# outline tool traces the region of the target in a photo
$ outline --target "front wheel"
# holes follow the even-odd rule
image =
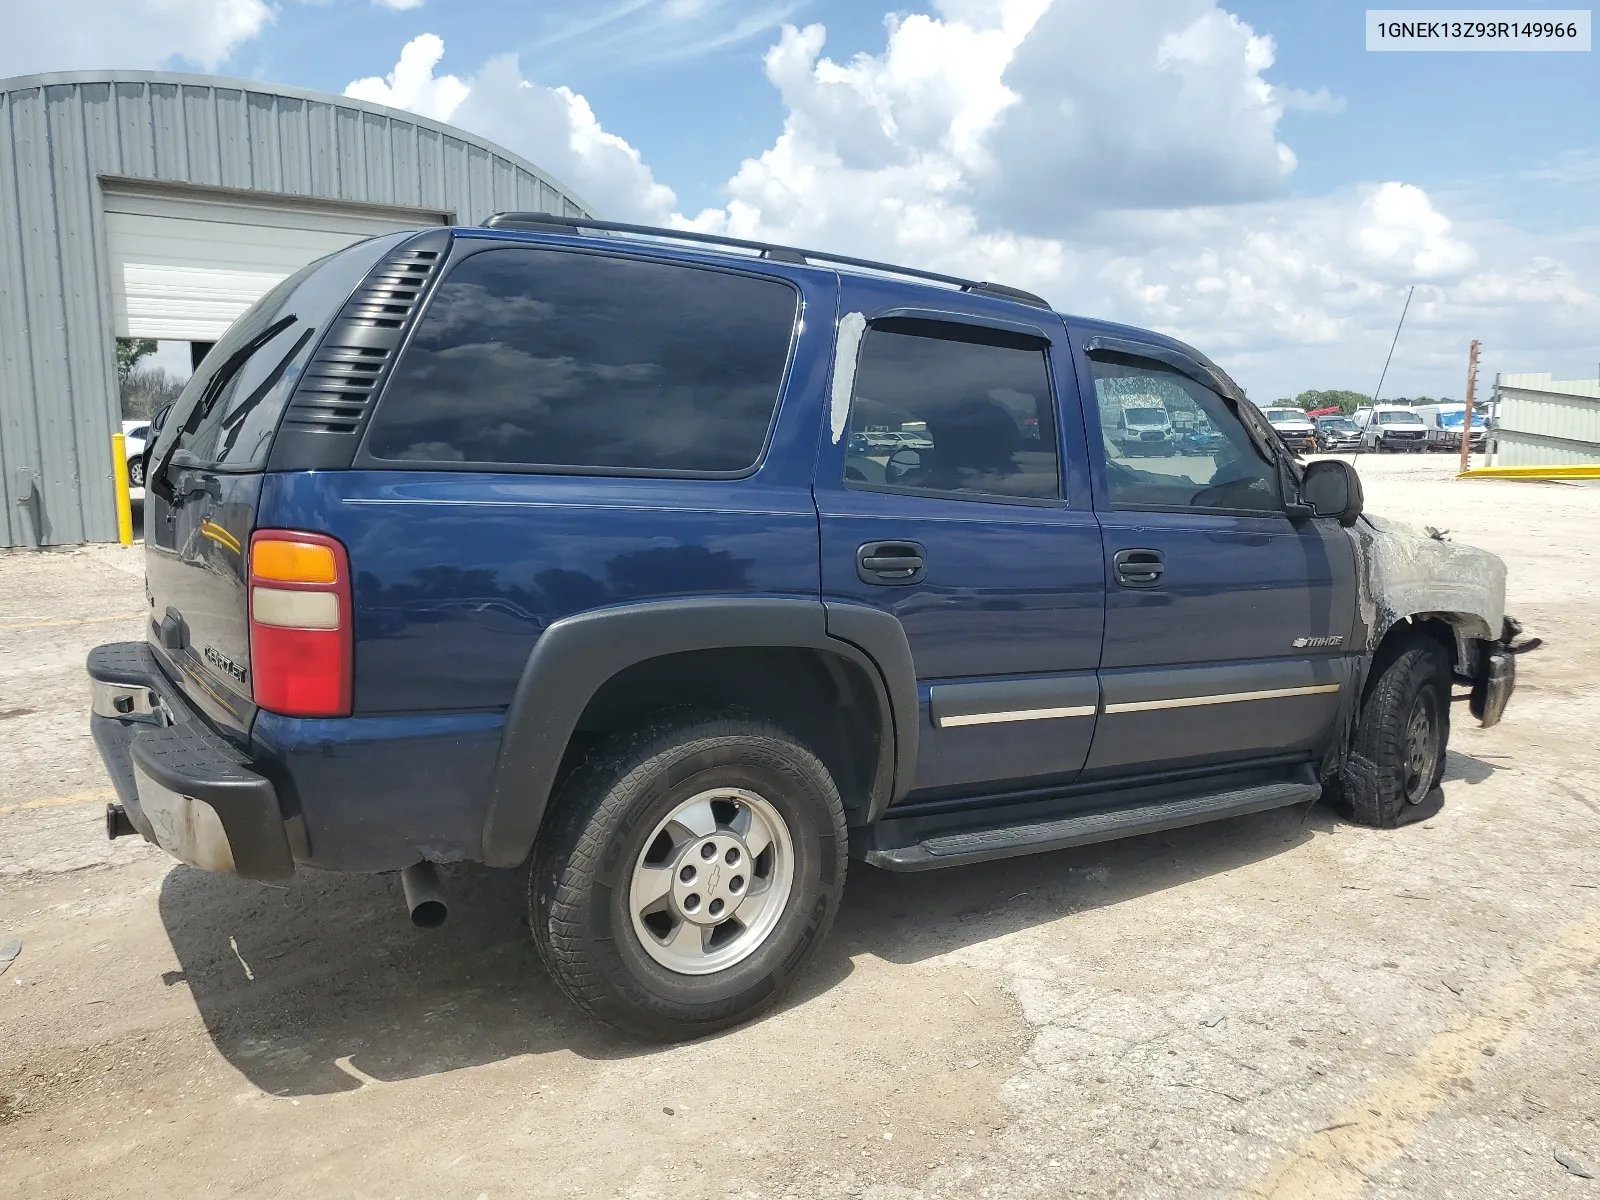
[[[842,805],[831,775],[816,756],[782,728],[743,714],[667,714],[614,735],[571,776],[535,852],[530,881],[530,923],[541,958],[564,991],[590,1014],[633,1035],[656,1041],[683,1041],[737,1024],[772,1006],[795,981],[831,927],[844,883],[846,835]]]
[[[1367,692],[1340,783],[1339,794],[1346,812],[1358,823],[1383,828],[1395,828],[1408,807],[1419,804],[1442,781],[1449,733],[1450,665],[1445,650],[1438,643],[1419,635],[1411,638],[1375,663],[1377,673]]]

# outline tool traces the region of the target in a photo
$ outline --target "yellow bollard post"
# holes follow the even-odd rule
[[[119,431],[112,436],[114,490],[117,512],[118,537],[121,545],[130,546],[133,541],[133,530],[125,435]]]

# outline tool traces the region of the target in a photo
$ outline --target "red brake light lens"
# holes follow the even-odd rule
[[[251,538],[249,597],[251,655],[255,704],[270,711],[295,717],[338,717],[350,715],[352,704],[353,652],[351,591],[348,558],[343,545],[328,535],[287,530],[257,530]]]

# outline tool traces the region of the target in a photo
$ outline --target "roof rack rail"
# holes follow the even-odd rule
[[[694,231],[563,216],[537,212],[498,212],[482,223],[483,228],[572,233],[588,230],[629,234],[753,250],[768,260],[805,265],[812,262],[848,266],[953,285],[964,292],[1014,301],[1049,310],[1052,305],[1035,294],[999,283],[973,281],[959,277],[858,258]]]

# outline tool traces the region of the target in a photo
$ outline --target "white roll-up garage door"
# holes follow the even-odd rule
[[[210,342],[217,340],[234,320],[273,285],[311,261],[372,235],[446,221],[444,214],[310,203],[291,198],[197,194],[186,189],[119,188],[107,183],[103,195],[110,260],[115,327],[117,336]]]

